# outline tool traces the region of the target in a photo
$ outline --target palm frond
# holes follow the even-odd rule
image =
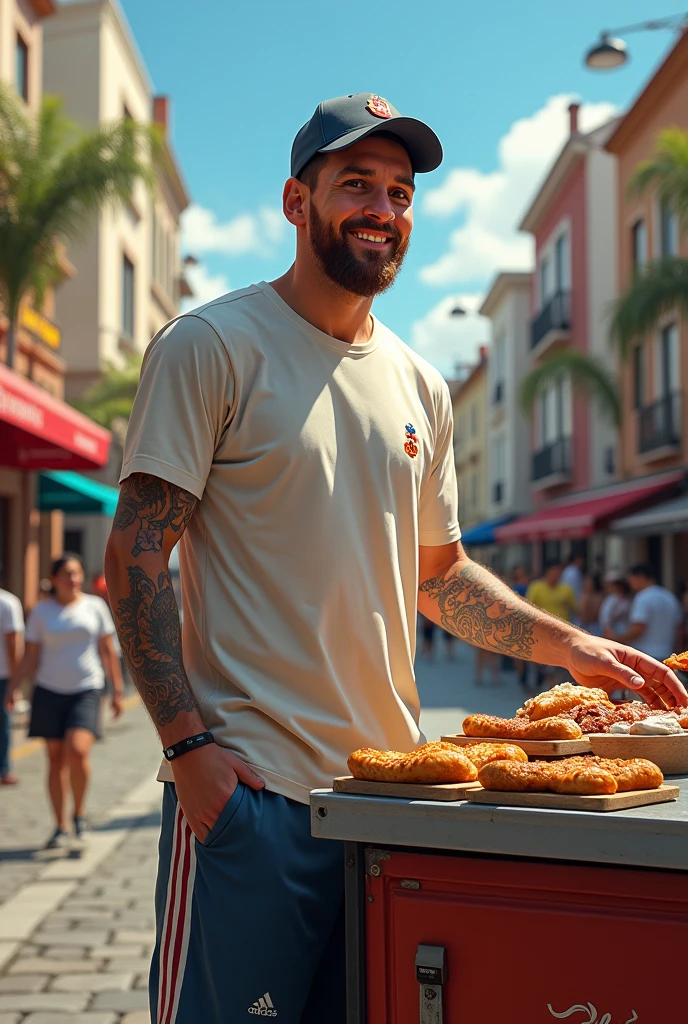
[[[639,164],[629,184],[629,195],[639,196],[651,188],[655,188],[660,199],[668,202],[676,212],[683,227],[688,227],[688,133],[676,127],[666,129],[659,133],[652,158],[644,161]]]
[[[141,364],[141,356],[132,354],[128,358],[125,366],[121,369],[110,365],[103,375],[78,399],[72,400],[71,405],[105,427],[110,428],[114,420],[118,419],[128,421],[138,386]]]
[[[574,390],[588,394],[598,405],[602,413],[618,425],[621,419],[621,402],[615,378],[601,361],[575,349],[567,348],[554,351],[529,373],[522,381],[519,394],[519,400],[524,413],[531,415],[538,397],[554,384],[570,380]]]
[[[664,314],[677,310],[681,317],[688,317],[688,259],[676,257],[665,257],[649,263],[631,283],[625,292],[612,306],[610,324],[610,337],[616,344],[622,359],[626,360],[632,344],[653,329]]]

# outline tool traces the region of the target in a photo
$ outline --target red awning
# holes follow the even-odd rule
[[[597,497],[590,496],[585,500],[573,500],[544,508],[496,529],[497,542],[501,544],[535,541],[584,538],[605,527],[613,519],[624,513],[630,513],[651,504],[653,499],[657,499],[683,478],[683,471],[662,474],[651,479],[617,488]]]
[[[107,463],[111,434],[88,418],[6,367],[0,364],[0,465],[24,469],[93,469],[102,467]]]

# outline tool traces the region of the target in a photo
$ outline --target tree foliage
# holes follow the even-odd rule
[[[556,350],[542,360],[522,381],[519,397],[521,405],[526,413],[532,414],[537,399],[553,385],[570,380],[574,391],[582,391],[590,395],[598,404],[602,412],[618,425],[621,418],[621,406],[618,389],[615,380],[601,361],[574,348],[562,348]]]
[[[125,422],[129,419],[138,384],[141,366],[141,356],[132,354],[128,358],[125,366],[120,369],[111,365],[106,371],[79,399],[72,400],[71,404],[99,424],[109,429],[119,421]]]

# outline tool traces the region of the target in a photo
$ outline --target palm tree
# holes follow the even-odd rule
[[[47,289],[61,279],[60,245],[84,234],[96,212],[108,203],[117,204],[130,200],[136,181],[153,182],[150,154],[156,152],[157,131],[127,119],[84,133],[65,116],[60,99],[45,96],[37,116],[29,114],[11,87],[0,83],[0,293],[8,320],[7,365],[13,366],[19,304],[30,294],[38,308]]]
[[[111,365],[102,375],[80,398],[72,400],[71,404],[99,424],[110,429],[119,422],[124,424],[129,420],[140,374],[142,357],[137,354],[130,354],[125,365],[121,370]]]
[[[636,274],[626,290],[612,306],[610,320],[610,340],[615,346],[622,361],[627,360],[633,342],[653,328],[664,313],[678,309],[682,315],[688,315],[688,260],[677,256],[666,256],[650,262]],[[552,381],[568,375],[578,388],[596,396],[603,408],[619,424],[621,403],[616,381],[602,363],[576,350],[562,349],[534,369],[522,382],[520,397],[523,410],[531,414],[537,397]],[[688,229],[688,133],[673,127],[659,133],[653,158],[639,164],[630,182],[629,193],[638,196],[654,186],[660,202],[668,203],[677,215],[682,229]]]
[[[621,421],[621,403],[616,382],[605,365],[599,360],[574,348],[562,348],[555,351],[539,363],[522,381],[519,396],[521,405],[526,413],[531,414],[538,396],[544,393],[553,385],[570,379],[574,391],[584,391],[596,400],[603,414],[609,417],[617,426]]]
[[[678,308],[682,316],[688,313],[688,260],[677,256],[665,256],[649,262],[636,275],[624,293],[614,305],[611,320],[611,337],[618,347],[622,359],[626,359],[632,344],[655,326],[663,314]],[[674,127],[660,132],[653,158],[639,164],[628,188],[632,195],[640,195],[653,186],[661,203],[667,203],[677,215],[681,229],[688,230],[688,133]]]

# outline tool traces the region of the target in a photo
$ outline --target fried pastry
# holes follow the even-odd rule
[[[554,717],[531,722],[525,717],[507,719],[481,714],[474,714],[467,717],[463,722],[463,735],[474,737],[492,737],[508,740],[546,740],[579,739],[583,736],[579,726],[568,718]]]
[[[688,672],[688,651],[685,651],[680,654],[673,654],[663,662],[666,666],[673,670]]]
[[[612,703],[604,690],[597,688],[589,688],[576,685],[569,682],[554,687],[527,700],[517,712],[517,716],[524,716],[532,721],[536,721],[546,718],[557,716],[583,704],[598,704],[613,707]]]
[[[436,784],[471,782],[476,780],[478,772],[473,762],[461,752],[456,745],[445,742],[436,742],[423,745],[413,752],[405,753],[364,748],[352,753],[348,759],[349,770],[355,779],[378,782]]]
[[[632,700],[619,705],[588,704],[580,705],[567,712],[563,713],[561,717],[570,719],[578,724],[584,733],[608,733],[613,725],[620,723],[626,723],[630,725],[651,718],[671,715],[677,718],[682,728],[688,729],[688,712],[684,709],[678,709],[671,711],[660,711],[653,709],[642,701]]]
[[[471,760],[479,771],[485,764],[495,761],[502,760],[522,762],[528,762],[528,756],[522,748],[508,743],[497,743],[489,742],[483,743],[478,742],[464,745],[459,748],[463,754]]]
[[[534,762],[526,764],[503,761],[497,761],[486,765],[479,772],[478,779],[484,789],[506,792],[548,792],[583,795],[614,794],[617,790],[617,784],[612,774],[597,766],[584,767],[576,765],[564,768],[565,761],[557,763],[557,771],[552,771],[550,763],[544,762]]]
[[[537,761],[526,764],[504,761],[493,762],[484,766],[479,772],[478,779],[484,789],[499,791],[534,792],[545,791],[563,794],[588,795],[607,795],[619,792],[658,788],[663,783],[663,774],[655,764],[645,759],[609,759],[593,756],[567,758],[556,762]]]

